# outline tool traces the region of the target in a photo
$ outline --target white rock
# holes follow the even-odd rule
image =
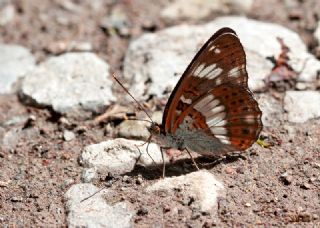
[[[0,44],[0,93],[9,93],[14,92],[12,86],[17,80],[35,67],[35,59],[29,50],[21,46],[13,45]]]
[[[317,27],[314,33],[314,36],[318,42],[319,46],[320,44],[320,19],[317,24]]]
[[[127,121],[123,121],[119,126],[118,135],[120,137],[127,138],[142,139],[147,140],[150,135],[150,133],[147,128],[150,124],[149,122],[141,121],[129,120],[125,120]]]
[[[253,2],[252,0],[214,0],[216,1],[208,0],[201,1],[197,0],[176,0],[172,2],[165,8],[160,13],[162,17],[167,20],[191,19],[195,20],[205,18],[211,14],[219,12],[222,13],[228,13],[232,12],[245,13],[251,9]]]
[[[123,174],[132,171],[137,163],[144,166],[149,166],[153,164],[152,160],[149,156],[146,151],[147,143],[142,141],[130,140],[119,138],[118,139],[110,140],[105,141],[98,144],[93,144],[86,147],[83,149],[80,159],[81,163],[87,168],[96,168],[98,174],[107,175],[109,172],[113,174]],[[162,164],[162,159],[160,150],[158,145],[150,142],[148,149],[149,154],[152,157],[156,164]],[[169,160],[165,153],[165,161],[168,162]],[[144,143],[146,143],[142,146],[139,146]]]
[[[290,122],[301,123],[313,118],[317,118],[320,117],[320,92],[316,91],[286,91],[285,97],[284,100],[284,108],[288,113],[288,119]]]
[[[283,107],[282,102],[276,99],[268,93],[263,93],[265,94],[260,94],[256,96],[259,106],[262,112],[262,120],[263,126],[273,126],[273,127],[281,125],[284,118],[283,111]]]
[[[185,197],[194,198],[195,200],[195,204],[199,207],[201,211],[208,212],[212,210],[217,207],[216,203],[219,192],[219,190],[222,195],[222,190],[224,189],[223,184],[216,179],[214,175],[213,175],[207,171],[200,170],[200,171],[195,172],[182,176],[162,179],[157,182],[151,186],[147,187],[146,192],[165,192],[169,194],[174,194],[175,189],[181,189],[181,191]]]
[[[265,58],[272,56],[276,57],[280,54],[281,50],[277,37],[283,38],[286,45],[291,49],[290,56],[291,60],[290,63],[297,72],[301,71],[300,78],[301,81],[312,81],[316,79],[317,72],[320,68],[320,62],[315,57],[308,53],[305,45],[296,33],[279,25],[252,20],[242,17],[221,17],[207,24],[198,26],[184,25],[174,27],[152,34],[146,34],[131,43],[125,57],[124,72],[124,76],[132,82],[131,92],[140,99],[150,94],[156,95],[158,97],[164,97],[164,92],[168,87],[173,88],[197,51],[202,45],[214,32],[223,27],[232,27],[237,33],[246,50],[249,78],[249,87],[255,91],[262,89],[265,85],[263,79],[270,73],[273,66],[271,62]],[[144,85],[147,80],[151,81],[150,86]]]
[[[132,221],[133,213],[128,210],[125,203],[119,203],[112,205],[108,205],[103,196],[111,193],[106,189],[96,194],[95,194],[99,189],[91,184],[77,184],[72,186],[65,194],[65,198],[67,202],[66,205],[68,213],[67,219],[68,227],[106,227],[110,228],[125,227],[132,227]],[[81,202],[84,199],[89,196],[93,196],[91,197]]]
[[[115,100],[111,90],[112,82],[109,77],[109,68],[108,64],[94,54],[90,53],[69,53],[56,57],[51,57],[29,74],[23,81],[21,92],[25,99],[29,102],[35,103],[42,106],[51,106],[56,111],[60,113],[76,113],[80,110],[92,111],[96,111],[110,104],[110,102]]]

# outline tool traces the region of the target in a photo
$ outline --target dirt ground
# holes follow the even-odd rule
[[[136,227],[165,226],[172,227],[251,226],[281,226],[320,227],[320,119],[298,125],[290,124],[281,120],[280,126],[266,127],[261,134],[274,144],[271,148],[262,148],[257,144],[240,156],[230,156],[214,161],[203,158],[198,160],[202,167],[213,173],[226,185],[226,197],[218,200],[218,215],[198,213],[182,203],[180,194],[173,199],[160,195],[148,196],[142,193],[145,186],[154,182],[162,175],[158,171],[138,167],[135,171],[125,176],[110,177],[96,182],[99,186],[107,185],[116,192],[113,201],[125,200],[131,202],[137,214],[133,217]],[[0,95],[0,139],[7,132],[11,133],[11,148],[0,146],[0,224],[21,226],[66,226],[66,213],[63,195],[72,184],[79,183],[82,169],[77,160],[82,148],[92,143],[97,143],[114,136],[114,132],[106,130],[106,124],[96,125],[92,124],[95,116],[83,120],[69,118],[69,123],[62,121],[62,117],[48,110],[29,107],[21,103],[17,95]],[[20,44],[30,49],[39,61],[49,56],[60,54],[59,41],[90,41],[93,45],[93,51],[109,63],[112,71],[116,71],[121,79],[122,62],[130,39],[137,37],[143,33],[156,31],[181,22],[175,21],[169,24],[160,19],[159,12],[168,1],[144,1],[140,0],[104,1],[103,6],[94,9],[89,1],[76,1],[76,10],[67,6],[61,1],[37,0],[27,1],[13,1],[17,13],[15,20],[9,24],[0,28],[0,42]],[[267,1],[260,0],[255,2],[255,9],[247,16],[259,20],[273,22],[289,27],[300,34],[307,45],[311,53],[320,55],[312,34],[320,17],[320,2],[316,0],[291,0],[298,6],[290,8],[280,1],[275,0]],[[120,35],[101,28],[100,20],[115,8],[121,8],[128,16],[131,26],[128,32]],[[188,160],[169,166],[168,175],[176,175],[193,171],[192,163]],[[72,130],[77,136],[74,140],[67,142],[62,137],[64,129]],[[219,15],[213,15],[200,21],[188,21],[188,23],[202,23],[213,19]],[[277,97],[281,100],[284,94],[278,93]],[[111,126],[116,126],[120,122],[112,122]]]

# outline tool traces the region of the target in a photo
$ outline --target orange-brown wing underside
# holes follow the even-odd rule
[[[163,120],[163,125],[165,133],[174,134],[179,126],[187,116],[198,119],[198,121],[192,123],[193,127],[204,131],[209,135],[226,139],[221,141],[231,143],[238,149],[245,149],[251,145],[257,138],[262,128],[261,117],[261,112],[247,85],[248,78],[246,70],[246,59],[244,50],[239,39],[234,31],[228,28],[223,28],[213,35],[204,45],[194,58],[182,76],[170,97],[165,109]],[[220,118],[220,122],[214,123],[215,120]],[[246,133],[249,128],[249,134]],[[205,107],[201,107],[204,103]],[[225,123],[225,125],[219,126]]]

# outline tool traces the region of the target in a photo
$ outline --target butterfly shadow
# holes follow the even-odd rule
[[[177,161],[166,163],[165,177],[171,177],[185,175],[197,171],[197,169],[190,158],[184,158],[186,159],[181,159]],[[200,169],[211,169],[215,167],[220,164],[225,164],[232,163],[240,159],[248,159],[244,155],[240,154],[233,154],[222,157],[208,157],[200,156],[194,159]],[[125,175],[134,177],[135,176],[141,175],[144,179],[149,180],[156,180],[162,178],[162,164],[158,164],[160,165],[146,166],[136,165],[133,170],[125,174]]]

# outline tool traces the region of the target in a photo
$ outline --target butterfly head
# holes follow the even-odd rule
[[[153,122],[148,129],[152,136],[153,135],[160,135],[161,133],[161,126],[158,124]]]

